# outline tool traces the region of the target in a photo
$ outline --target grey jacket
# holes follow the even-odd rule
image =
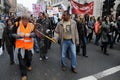
[[[101,40],[103,42],[108,42],[108,34],[110,30],[110,24],[111,23],[107,24],[104,22],[102,22],[102,27]]]
[[[71,24],[72,36],[72,40],[74,44],[79,44],[79,39],[78,34],[77,25],[75,21],[71,19],[70,22],[71,20]],[[57,41],[59,39],[61,43],[63,40],[63,21],[60,21],[57,26],[54,32],[54,37]]]
[[[0,39],[2,39],[2,37],[5,26],[4,24],[0,22]]]

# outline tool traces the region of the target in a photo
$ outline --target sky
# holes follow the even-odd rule
[[[17,3],[23,4],[23,6],[24,6],[30,10],[31,12],[32,10],[32,4],[37,2],[37,0],[17,0]]]

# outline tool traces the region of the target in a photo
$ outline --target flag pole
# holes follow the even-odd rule
[[[48,36],[44,34],[43,33],[36,29],[36,31],[45,37],[50,40],[54,43],[56,43],[56,41]]]

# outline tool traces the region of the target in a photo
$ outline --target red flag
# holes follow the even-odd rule
[[[71,2],[72,8],[72,13],[75,14],[83,14],[88,13],[89,15],[93,15],[94,3],[94,1],[90,2],[91,3],[81,4],[79,3],[74,1],[74,0],[69,1]]]

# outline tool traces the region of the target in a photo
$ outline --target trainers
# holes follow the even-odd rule
[[[48,57],[46,55],[45,60],[48,60]]]
[[[27,80],[27,78],[28,77],[24,76],[20,79],[23,80]]]
[[[77,73],[77,72],[76,68],[73,68],[71,69],[73,73]]]
[[[40,56],[39,60],[42,61],[43,60]]]
[[[88,56],[87,55],[83,55],[83,57],[88,58]]]
[[[27,68],[29,72],[30,71],[32,70],[32,69],[31,65],[30,67]]]

